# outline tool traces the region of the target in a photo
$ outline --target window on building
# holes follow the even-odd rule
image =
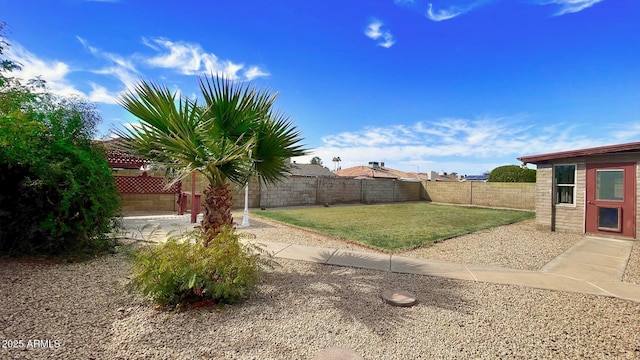
[[[575,205],[576,167],[575,165],[554,165],[555,199],[556,204],[562,204]]]
[[[605,170],[596,170],[596,200],[615,201],[623,201],[624,199],[623,195],[624,177],[624,170],[620,169]]]

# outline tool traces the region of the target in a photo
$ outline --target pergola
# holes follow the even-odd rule
[[[107,151],[107,157],[108,163],[111,168],[134,169],[139,169],[151,163],[151,161],[147,159],[140,158],[132,155],[127,154],[118,150],[111,149]]]

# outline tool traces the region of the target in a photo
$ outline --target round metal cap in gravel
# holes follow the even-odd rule
[[[381,295],[384,301],[389,304],[393,306],[407,307],[415,305],[417,301],[415,294],[404,290],[385,290]]]
[[[314,356],[312,360],[364,360],[364,358],[358,354],[353,350],[346,348],[335,347],[331,347],[323,350],[319,352]]]

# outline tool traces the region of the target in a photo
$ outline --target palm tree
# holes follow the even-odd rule
[[[119,99],[121,105],[140,120],[140,124],[116,132],[122,139],[122,150],[151,160],[166,168],[176,182],[188,178],[193,171],[203,174],[209,183],[204,193],[204,215],[201,225],[209,240],[218,234],[222,226],[233,224],[231,182],[242,186],[255,174],[264,183],[274,183],[288,174],[286,159],[306,154],[299,132],[287,116],[272,108],[277,96],[266,89],[260,90],[246,83],[233,82],[218,75],[198,79],[204,105],[184,97],[178,98],[176,93],[155,83],[142,81]]]

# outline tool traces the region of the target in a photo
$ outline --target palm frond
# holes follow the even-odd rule
[[[175,92],[152,82],[141,81],[119,99],[120,104],[140,121],[140,123],[116,132],[122,138],[121,149],[128,153],[150,159],[175,175],[175,181],[187,178],[193,170],[203,173],[212,184],[220,185],[228,180],[242,185],[255,173],[265,182],[275,182],[287,174],[288,170],[285,160],[291,157],[303,155],[307,152],[300,143],[300,133],[285,114],[271,110],[278,95],[265,89],[259,90],[249,84],[236,82],[214,75],[198,79],[204,101],[202,105],[185,98],[178,98]]]
[[[292,157],[305,155],[307,151],[301,143],[300,133],[286,114],[278,112],[270,112],[268,119],[261,122],[256,135],[256,145],[253,152],[254,164],[254,168],[262,180],[268,183],[276,182],[289,173],[289,169],[285,161]]]

